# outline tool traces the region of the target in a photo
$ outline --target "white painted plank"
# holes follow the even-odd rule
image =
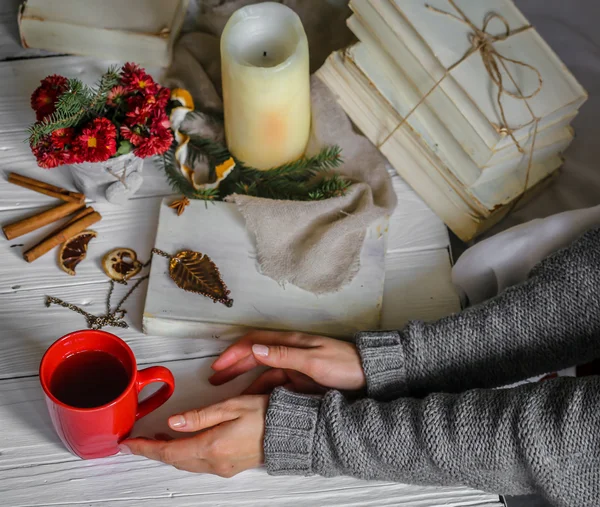
[[[263,470],[250,471],[228,480],[206,475],[189,474],[161,464],[132,456],[119,456],[93,461],[81,461],[71,455],[61,444],[51,428],[38,379],[34,378],[0,381],[0,418],[3,430],[0,434],[0,470],[0,494],[5,505],[16,507],[38,505],[93,504],[128,501],[122,505],[163,505],[191,506],[280,505],[311,506],[315,505],[394,506],[430,507],[435,505],[456,506],[472,506],[498,501],[497,496],[459,488],[427,488],[377,482],[368,482],[347,478],[268,477]],[[206,380],[210,372],[210,359],[166,363],[174,373],[178,387],[172,399],[137,425],[134,434],[150,436],[166,430],[166,417],[175,412],[212,403],[239,392],[250,380],[249,375],[219,388],[211,387]]]
[[[446,248],[449,244],[448,230],[444,224],[427,205],[397,173],[392,168],[392,182],[398,198],[398,205],[390,220],[388,240],[388,252],[399,251],[413,251]]]
[[[73,285],[43,289],[18,290],[0,295],[0,379],[36,374],[42,354],[54,340],[69,332],[86,327],[86,321],[81,315],[57,306],[45,308],[44,304],[46,295],[58,297],[83,308],[96,316],[104,312],[108,283],[91,284]],[[416,253],[397,252],[388,256],[382,320],[382,327],[386,329],[399,329],[409,320],[421,319],[428,320],[439,318],[459,310],[458,298],[450,281],[450,268],[447,250]],[[141,324],[146,288],[143,284],[124,306],[129,311],[126,319],[132,327],[127,330],[106,328],[128,341],[140,362],[146,364],[154,361],[204,357],[217,354],[242,332],[219,330],[202,338],[190,339],[169,336],[157,337],[142,335]],[[112,302],[118,302],[127,289],[117,285]]]
[[[33,375],[37,374],[40,360],[45,350],[58,338],[72,331],[86,328],[86,321],[84,317],[67,309],[57,306],[45,307],[45,296],[49,295],[61,298],[67,302],[74,304],[95,315],[102,315],[105,311],[105,303],[108,290],[108,282],[48,289],[38,289],[27,291],[18,291],[12,294],[0,294],[0,379]],[[128,342],[141,364],[163,360],[187,359],[216,355],[226,348],[230,341],[240,335],[220,333],[203,338],[189,339],[168,336],[158,337],[149,336],[141,334],[141,321],[146,287],[145,283],[129,299],[124,306],[128,313],[125,320],[131,325],[130,329],[105,328],[106,331],[116,334]],[[121,299],[128,289],[121,286],[116,286],[113,301],[113,307]]]
[[[447,248],[417,252],[391,252],[386,258],[386,276],[381,327],[385,329],[401,329],[409,320],[422,320],[429,321],[443,317],[460,310],[460,300],[451,281],[451,269],[449,253]]]
[[[57,266],[54,252],[30,265],[19,257],[19,248],[10,248],[6,240],[0,241],[0,254],[4,260],[0,270],[0,366],[0,378],[35,374],[43,351],[57,338],[71,331],[87,327],[85,319],[78,314],[56,306],[44,308],[45,295],[55,296],[77,305],[96,315],[104,313],[108,282],[98,263],[106,250],[119,245],[132,245],[139,253],[149,251],[154,233],[150,218],[153,213],[157,213],[158,201],[149,199],[134,202],[128,215],[132,220],[131,225],[107,212],[103,223],[104,229],[96,228],[100,234],[90,245],[88,257],[78,268],[79,274],[73,278],[65,274]],[[382,324],[383,328],[400,328],[409,320],[438,318],[458,310],[458,300],[450,281],[450,264],[447,248],[423,252],[392,252],[387,255]],[[113,330],[127,340],[144,363],[161,359],[177,359],[217,354],[225,348],[228,341],[237,338],[244,330],[218,328],[203,335],[205,339],[194,340],[170,336],[167,328],[162,338],[141,335],[141,323],[146,290],[145,283],[133,294],[125,305],[131,330]],[[112,302],[118,302],[127,289],[117,284]],[[131,234],[133,226],[137,234]],[[1,216],[14,212],[3,212]]]
[[[360,269],[353,281],[336,293],[316,295],[290,284],[283,285],[260,273],[254,239],[247,229],[242,215],[235,204],[219,202],[209,205],[197,201],[190,204],[183,215],[177,216],[165,200],[161,205],[156,247],[173,255],[183,250],[201,252],[211,258],[220,271],[234,301],[232,309],[203,297],[186,293],[176,286],[168,273],[169,260],[160,258],[153,260],[144,315],[144,330],[151,334],[160,334],[164,321],[168,321],[168,334],[172,336],[192,337],[201,336],[214,324],[296,331],[347,338],[364,329],[373,329],[379,326],[385,274],[385,220],[373,225],[367,232],[360,259]]]
[[[53,431],[37,376],[27,378],[0,381],[0,418],[4,430],[0,436],[0,469],[4,470],[27,466],[52,463],[81,462],[66,449]],[[135,428],[135,435],[152,436],[159,432],[167,433],[177,436],[165,425],[168,416],[179,411],[214,403],[223,399],[239,394],[258,373],[253,372],[224,386],[218,387],[211,386],[207,380],[211,372],[210,365],[215,358],[183,360],[169,362],[162,358],[158,363],[169,368],[174,374],[177,388],[174,395],[165,405],[139,422]],[[98,463],[107,462],[101,459]]]
[[[102,220],[91,228],[99,235],[89,243],[87,258],[76,267],[76,276],[71,276],[62,271],[57,264],[58,248],[30,264],[26,263],[22,257],[22,252],[33,245],[58,226],[51,225],[25,236],[9,241],[2,237],[0,241],[0,254],[3,260],[0,270],[0,293],[67,285],[75,285],[108,280],[101,267],[101,258],[110,250],[120,247],[127,247],[135,250],[144,263],[148,258],[154,242],[160,198],[131,200],[122,207],[104,203],[95,203],[94,208],[103,216]],[[4,225],[36,213],[40,210],[11,210],[0,212],[0,224]]]
[[[504,503],[500,501],[496,495],[456,492],[460,495],[456,498],[450,498],[451,493],[445,491],[440,494],[432,495],[414,492],[409,495],[399,496],[403,489],[413,489],[407,486],[403,488],[393,485],[380,485],[358,488],[350,488],[340,483],[337,488],[343,489],[340,496],[338,489],[316,492],[310,492],[308,497],[305,491],[265,498],[269,491],[260,490],[248,495],[240,495],[234,500],[228,497],[224,499],[214,496],[215,505],[224,506],[243,506],[312,507],[316,505],[330,506],[381,507],[389,506],[402,507],[505,507]],[[154,499],[143,498],[143,507],[166,507],[170,506],[185,507],[195,507],[202,504],[197,495],[174,495],[169,497]],[[119,500],[118,507],[139,507],[141,498],[133,500]],[[111,504],[112,500],[96,502],[86,502],[84,507],[105,507]],[[479,499],[492,497],[496,500],[480,503]],[[73,504],[55,504],[64,507]],[[325,479],[318,478],[311,481],[321,481]],[[281,487],[285,488],[286,484],[282,481]],[[342,479],[335,479],[339,483]],[[309,488],[311,483],[306,484]]]

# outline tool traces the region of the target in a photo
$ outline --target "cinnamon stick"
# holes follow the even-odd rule
[[[46,238],[41,242],[24,253],[24,259],[30,263],[42,256],[57,246],[101,220],[101,216],[98,212],[94,211],[61,229],[55,233]]]
[[[84,207],[84,202],[68,202],[28,218],[7,225],[2,228],[7,239],[11,240],[34,231],[67,216]]]
[[[96,211],[91,207],[87,207],[82,210],[74,215],[70,220],[65,223],[62,227],[63,228],[67,227],[67,226],[92,213]]]
[[[68,191],[68,190],[15,173],[10,173],[8,176],[8,181],[13,184],[20,186],[24,188],[69,202],[76,202],[81,203],[85,200],[85,196],[80,193]]]

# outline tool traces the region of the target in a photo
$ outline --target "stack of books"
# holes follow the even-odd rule
[[[396,170],[463,241],[468,241],[498,222],[508,213],[545,186],[563,163],[562,154],[573,140],[574,132],[570,125],[588,96],[585,91],[511,1],[477,2],[470,0],[351,0],[350,5],[354,13],[347,23],[359,40],[357,44],[331,55],[318,74],[334,93],[340,103],[360,130],[379,148]],[[485,65],[480,46],[482,36],[489,37],[488,56],[497,65],[505,92],[500,97],[497,80]]]

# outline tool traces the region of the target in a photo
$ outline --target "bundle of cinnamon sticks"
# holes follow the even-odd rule
[[[101,215],[92,208],[85,205],[85,195],[69,191],[56,186],[14,173],[10,173],[8,177],[9,182],[22,187],[53,197],[60,199],[63,203],[53,208],[30,217],[7,225],[2,228],[7,239],[11,240],[37,230],[73,214],[72,218],[23,254],[24,258],[27,262],[33,262],[54,248],[101,220]]]

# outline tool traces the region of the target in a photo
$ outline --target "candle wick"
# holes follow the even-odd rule
[[[264,55],[265,58],[267,56],[267,52],[265,50]]]

